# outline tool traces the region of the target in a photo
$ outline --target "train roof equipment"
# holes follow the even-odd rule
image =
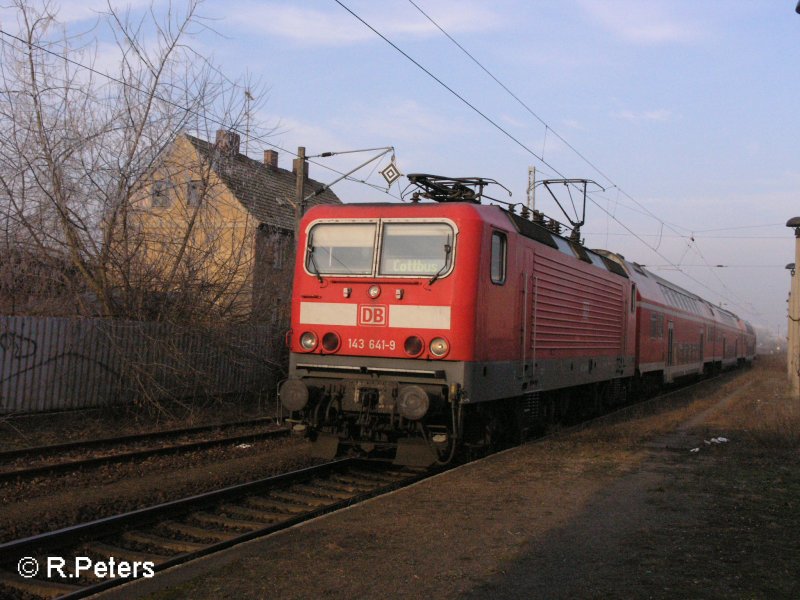
[[[508,204],[508,203],[484,194],[484,188],[489,185],[496,185],[504,189],[510,197],[513,193],[494,179],[479,177],[459,177],[455,178],[429,174],[416,173],[406,175],[409,182],[421,190],[413,192],[411,202],[418,202],[421,197],[433,200],[437,202],[468,202],[480,204],[482,198]]]

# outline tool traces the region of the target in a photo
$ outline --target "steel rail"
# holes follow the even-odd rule
[[[60,452],[107,445],[118,445],[132,443],[165,437],[172,437],[184,434],[188,435],[210,431],[274,422],[274,417],[261,417],[253,419],[196,426],[125,435],[116,437],[100,438],[29,447],[0,451],[0,461],[9,461],[28,456],[38,456]]]
[[[259,537],[263,537],[317,517],[411,484],[441,471],[440,469],[412,473],[389,480],[378,477],[390,471],[377,469],[375,464],[352,458],[344,458],[320,465],[233,486],[65,528],[55,531],[0,544],[0,560],[6,568],[21,557],[49,555],[90,542],[111,538],[123,532],[155,525],[165,520],[216,506],[223,502],[278,490],[292,490],[290,486],[337,475],[347,474],[349,470],[362,466],[375,474],[375,486],[358,492],[359,486],[355,486],[353,494],[345,498],[332,497],[330,501],[293,514],[287,513],[286,518],[274,523],[265,523],[262,528],[252,530],[185,552],[177,553],[160,561],[156,561],[152,571],[158,572]],[[67,600],[82,598],[134,580],[114,578],[83,586],[74,585],[75,589],[57,597]],[[354,477],[368,477],[362,472],[355,473]],[[38,582],[45,586],[47,580]]]
[[[54,474],[73,471],[84,468],[154,456],[207,449],[230,444],[249,442],[286,436],[290,433],[290,429],[285,427],[262,432],[257,432],[207,440],[202,440],[149,448],[67,461],[49,463],[7,471],[0,471],[0,482],[48,474]]]

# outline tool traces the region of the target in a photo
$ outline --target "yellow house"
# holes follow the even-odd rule
[[[294,255],[294,232],[298,214],[295,201],[298,161],[294,161],[295,171],[278,168],[278,152],[265,150],[263,163],[239,153],[240,136],[234,132],[219,130],[213,144],[184,133],[178,137],[167,150],[157,168],[152,171],[141,198],[136,203],[134,225],[124,237],[125,256],[130,257],[126,276],[151,295],[162,310],[182,310],[208,318],[270,322],[282,328],[288,326]],[[331,190],[325,190],[310,201],[308,205],[341,202]],[[306,177],[304,183],[304,197],[323,188],[322,184]]]

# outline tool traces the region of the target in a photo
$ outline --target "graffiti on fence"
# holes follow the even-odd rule
[[[19,360],[29,358],[37,353],[37,344],[35,340],[12,332],[0,334],[0,351],[9,353],[12,358]]]
[[[0,317],[0,414],[101,406],[117,402],[131,402],[140,397],[170,398],[232,394],[259,394],[274,387],[276,354],[272,352],[274,333],[270,327],[256,326],[229,329],[211,334],[203,329],[172,326],[160,323],[134,323],[95,319],[73,319],[50,317]]]

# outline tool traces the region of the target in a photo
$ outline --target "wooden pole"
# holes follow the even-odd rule
[[[307,174],[306,151],[305,147],[298,147],[297,157],[293,162],[293,169],[296,176],[295,189],[295,240],[299,240],[299,235],[300,221],[305,212],[305,199],[304,191]]]

